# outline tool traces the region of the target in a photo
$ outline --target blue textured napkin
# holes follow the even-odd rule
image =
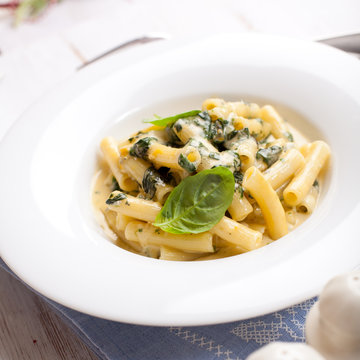
[[[74,331],[101,359],[112,360],[167,360],[171,359],[178,360],[245,360],[248,355],[257,349],[273,341],[305,342],[304,325],[307,313],[317,299],[311,299],[286,309],[263,316],[241,321],[217,325],[193,327],[156,327],[133,325],[105,320],[90,316],[70,309],[43,297],[56,311]],[[13,273],[0,258],[0,266],[10,273]]]

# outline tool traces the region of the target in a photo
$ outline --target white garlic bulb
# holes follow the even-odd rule
[[[329,360],[360,360],[360,271],[354,271],[349,273],[337,276],[328,282],[321,293],[318,301],[309,312],[306,322],[306,338],[307,342],[325,356]]]

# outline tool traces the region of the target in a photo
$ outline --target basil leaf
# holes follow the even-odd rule
[[[193,110],[188,112],[187,112],[176,115],[169,117],[159,119],[151,120],[144,120],[145,123],[151,123],[158,126],[166,126],[178,120],[178,119],[185,118],[198,115],[201,111],[199,110]]]
[[[209,230],[221,220],[232,201],[235,184],[234,177],[231,171],[224,167],[220,166],[209,170],[204,170],[193,176],[185,178],[171,193],[156,218],[154,225],[159,227],[166,232],[177,234],[200,233]]]

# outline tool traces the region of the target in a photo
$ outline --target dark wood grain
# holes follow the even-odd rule
[[[98,357],[86,346],[77,337],[63,322],[45,301],[33,293],[22,284],[4,271],[0,269],[0,360],[40,360],[44,359],[49,360],[98,360]]]

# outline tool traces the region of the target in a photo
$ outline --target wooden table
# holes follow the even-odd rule
[[[360,32],[360,2],[356,0],[321,0],[317,1],[257,0],[181,0],[123,0],[65,0],[53,8],[36,22],[24,24],[15,29],[11,26],[11,17],[6,13],[0,11],[0,140],[11,125],[26,108],[46,91],[75,73],[75,69],[85,61],[127,40],[143,34],[164,33],[174,36],[199,34],[203,35],[216,32],[236,32],[255,31],[311,39],[318,39],[346,33]],[[47,359],[93,359],[97,358],[72,332],[43,300],[5,272],[0,270],[0,360]]]

